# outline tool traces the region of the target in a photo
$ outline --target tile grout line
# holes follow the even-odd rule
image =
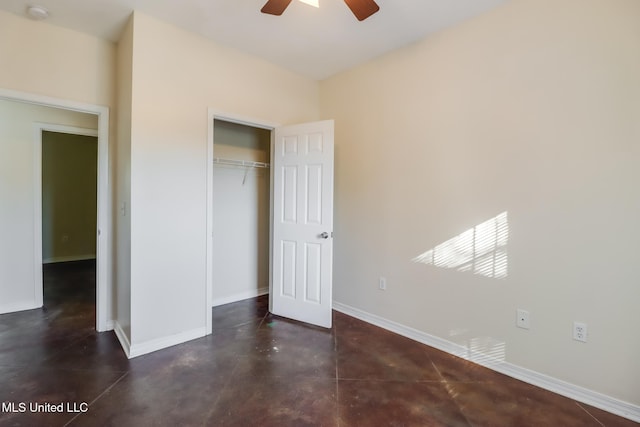
[[[257,329],[259,329],[263,324],[266,318],[269,314],[269,311],[267,310],[266,314],[263,316],[258,325]]]
[[[235,364],[228,379],[227,378],[218,395],[214,401],[209,412],[204,417],[201,426],[207,426],[207,421],[211,416],[216,408],[221,397],[227,388],[230,383],[242,357],[248,357],[246,356],[237,356]]]
[[[70,349],[73,346],[85,340],[91,336],[95,333],[99,333],[94,329],[93,331],[89,331],[75,339],[71,340],[70,342],[63,346],[56,352],[49,356],[44,358],[41,362],[49,362],[53,361],[57,358],[66,354],[66,350]]]
[[[429,359],[433,367],[436,371],[441,379],[440,383],[443,385],[447,394],[469,426],[473,426],[473,425],[468,418],[460,405],[450,391],[449,386],[449,382],[444,377],[441,372],[431,358]]]
[[[112,384],[96,397],[88,404],[89,408],[98,400],[107,393],[129,374],[129,372],[126,372],[121,376]],[[82,413],[78,413],[70,420],[65,424],[64,423],[64,427],[68,426],[81,415],[82,415]]]
[[[429,360],[435,370],[440,378],[440,382],[447,383],[447,381],[444,377],[441,372],[431,358],[429,358]]]
[[[228,379],[224,383],[218,395],[214,401],[210,410],[205,416],[202,421],[201,426],[207,426],[207,421],[213,413],[214,409],[215,410],[222,395],[227,388],[231,381],[233,376],[237,369],[241,358],[246,356],[237,356],[235,364]],[[257,331],[262,325],[269,314],[269,311],[267,311],[258,324],[255,333],[257,333]]]
[[[597,422],[602,426],[605,427],[605,425],[578,402],[576,401],[573,402],[584,411]]]
[[[351,378],[343,377],[339,379],[342,381],[359,382],[384,383],[382,382],[391,383],[408,383],[406,382],[417,384],[432,384],[430,385],[439,384],[446,384],[446,381],[438,380],[422,380],[400,379],[378,378]]]

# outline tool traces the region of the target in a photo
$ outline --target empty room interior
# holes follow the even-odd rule
[[[108,2],[44,0],[38,4],[16,0],[0,2],[0,383],[0,425],[268,425],[623,426],[640,424],[640,224],[640,3],[636,0],[375,0],[155,2],[151,0]]]

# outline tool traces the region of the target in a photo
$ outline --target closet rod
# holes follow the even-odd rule
[[[262,168],[269,168],[269,163],[249,161],[245,160],[228,159],[222,158],[214,158],[213,161],[218,164],[237,166],[245,167]]]

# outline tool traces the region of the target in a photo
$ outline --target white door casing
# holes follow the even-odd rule
[[[324,327],[331,327],[332,309],[333,190],[334,121],[324,121],[276,128],[272,153],[272,204],[272,261],[270,291],[270,311],[274,314]]]

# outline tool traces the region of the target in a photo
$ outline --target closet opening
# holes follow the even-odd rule
[[[213,148],[211,230],[212,234],[211,263],[211,306],[217,306],[255,297],[269,293],[270,263],[270,191],[271,175],[270,167],[272,130],[214,118],[213,123]]]

